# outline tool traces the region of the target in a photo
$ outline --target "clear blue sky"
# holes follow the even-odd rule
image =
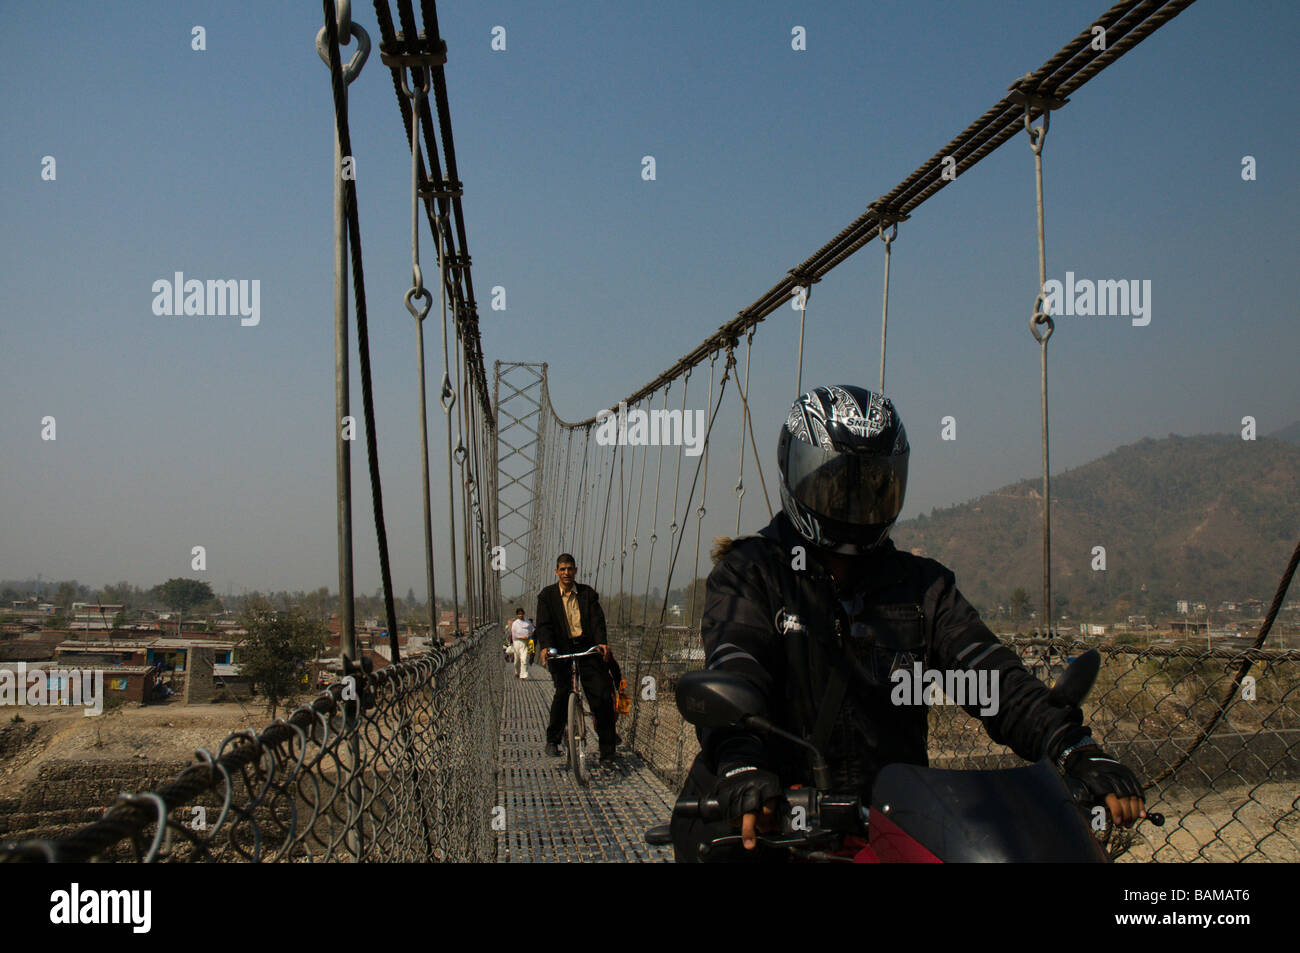
[[[205,544],[215,590],[335,587],[332,359],[331,105],[328,76],[313,47],[319,3],[187,2],[6,4],[0,13],[1,154],[0,576],[150,584],[189,572],[190,547]],[[805,258],[1100,14],[1106,1],[909,3],[439,3],[449,90],[486,359],[550,362],[553,403],[565,419],[587,418],[656,375]],[[1294,3],[1200,1],[1088,84],[1054,117],[1045,152],[1049,276],[1151,280],[1153,312],[1147,328],[1117,317],[1061,318],[1051,346],[1054,470],[1076,466],[1143,436],[1235,431],[1252,414],[1265,434],[1300,418],[1297,312],[1297,8]],[[906,516],[962,501],[1038,472],[1038,354],[1027,328],[1036,277],[1031,153],[1019,137],[922,207],[900,230],[893,261],[888,383],[914,444]],[[409,160],[389,76],[375,55],[350,90],[384,479],[397,592],[424,592],[412,321],[400,304],[409,280]],[[875,382],[878,368],[882,250],[873,244],[817,285],[809,307],[804,382]],[[190,277],[260,279],[262,321],[153,315],[151,283],[178,271]],[[753,407],[766,457],[793,393],[797,314],[783,308],[756,334]],[[361,443],[355,454],[358,591],[379,584]],[[487,307],[492,285],[507,288],[508,311]],[[359,2],[355,18],[378,39],[372,8]],[[942,416],[957,417],[958,440],[939,440]],[[641,156],[656,156],[657,181],[641,180]],[[44,415],[57,417],[57,441],[39,439]],[[791,51],[792,26],[807,28],[807,51]],[[493,26],[507,28],[507,51],[489,49]],[[1242,181],[1242,156],[1256,156],[1258,180]],[[207,51],[190,50],[193,25],[205,27]],[[57,180],[41,180],[44,155],[56,157]]]

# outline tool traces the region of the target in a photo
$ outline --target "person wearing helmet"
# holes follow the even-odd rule
[[[1117,824],[1127,826],[1145,814],[1140,785],[1131,771],[1096,747],[1078,709],[1049,701],[1049,691],[987,627],[956,587],[953,573],[937,561],[898,551],[888,536],[904,504],[910,448],[902,422],[890,399],[854,385],[818,387],[798,397],[782,429],[778,445],[782,510],[756,535],[719,540],[707,586],[701,633],[708,668],[737,674],[763,694],[770,723],[809,741],[826,755],[836,793],[857,793],[868,804],[875,775],[890,762],[927,765],[928,708],[899,697],[897,674],[921,665],[927,670],[950,671],[997,686],[995,705],[964,699],[963,708],[982,721],[990,737],[1031,762],[1047,756],[1107,806]],[[685,780],[682,797],[716,796],[727,813],[728,823],[674,817],[671,827],[678,862],[697,862],[699,843],[741,828],[743,847],[715,859],[782,859],[784,851],[754,852],[755,834],[777,828],[783,792],[789,785],[812,783],[805,749],[771,735],[761,736],[739,729],[697,729],[702,747]]]

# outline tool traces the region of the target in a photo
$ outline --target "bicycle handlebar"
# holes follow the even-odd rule
[[[547,660],[559,660],[564,659],[577,658],[592,654],[600,654],[598,645],[577,653],[570,653],[561,655],[548,653]]]

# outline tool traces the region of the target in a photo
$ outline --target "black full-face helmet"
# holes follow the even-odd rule
[[[781,496],[785,512],[799,533],[812,544],[845,555],[861,554],[885,541],[904,503],[910,447],[903,424],[889,399],[858,386],[840,385],[816,388],[798,397],[781,432],[778,447]]]

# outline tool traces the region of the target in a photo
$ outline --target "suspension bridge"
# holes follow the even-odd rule
[[[755,421],[750,411],[752,345],[766,318],[793,302],[800,313],[791,384],[802,391],[806,316],[815,286],[857,252],[875,248],[884,258],[878,384],[886,394],[891,258],[900,229],[930,200],[999,148],[1025,148],[1036,197],[1038,285],[1026,298],[1041,400],[1042,617],[1052,619],[1048,356],[1055,323],[1042,290],[1047,277],[1044,174],[1051,119],[1096,76],[1190,6],[1193,0],[1123,0],[1109,8],[817,249],[668,367],[591,419],[565,421],[552,406],[546,363],[494,360],[490,377],[482,345],[463,197],[468,190],[457,164],[446,78],[448,55],[433,0],[375,0],[376,48],[347,3],[322,0],[323,23],[314,41],[327,73],[334,121],[334,416],[341,431],[354,414],[350,361],[359,364],[365,453],[392,664],[374,670],[358,650],[354,609],[350,439],[335,440],[342,678],[311,702],[258,732],[236,732],[158,789],[123,796],[92,824],[36,833],[0,846],[0,859],[34,861],[666,861],[671,852],[644,844],[642,830],[665,820],[696,747],[694,733],[677,715],[672,688],[678,675],[700,667],[701,572],[711,544],[702,531],[707,512],[724,512],[737,535],[771,518],[781,504],[760,466],[772,421]],[[1253,646],[1248,652],[1105,649],[1102,685],[1085,715],[1146,782],[1148,801],[1179,819],[1161,832],[1106,834],[1112,856],[1163,860],[1294,860],[1300,857],[1300,806],[1293,794],[1300,719],[1300,654],[1265,647],[1297,561],[1293,557]],[[424,546],[430,632],[438,632],[437,597],[451,600],[454,632],[449,642],[405,658],[400,653],[379,461],[358,186],[344,171],[353,155],[347,90],[375,57],[390,76],[410,164],[411,281],[402,299],[414,322],[422,469]],[[575,554],[581,579],[602,593],[610,638],[631,688],[632,712],[620,722],[620,758],[597,768],[587,787],[541,750],[551,682],[538,666],[528,680],[509,679],[501,655],[504,607],[535,598],[561,550]],[[948,709],[935,709],[931,722],[931,761],[944,767],[1016,764],[1015,756]],[[1050,634],[1013,643],[1032,667],[1078,649],[1073,640]],[[1249,709],[1235,704],[1246,673],[1270,689]],[[1171,706],[1167,698],[1190,692],[1215,706]],[[447,498],[434,500],[431,466],[446,473]],[[426,373],[426,324],[433,337],[432,387]],[[446,515],[447,536],[434,538],[434,508]],[[443,576],[435,574],[435,547],[447,554]],[[200,829],[191,820],[200,805],[211,819]],[[673,588],[685,590],[684,605],[670,606]]]

